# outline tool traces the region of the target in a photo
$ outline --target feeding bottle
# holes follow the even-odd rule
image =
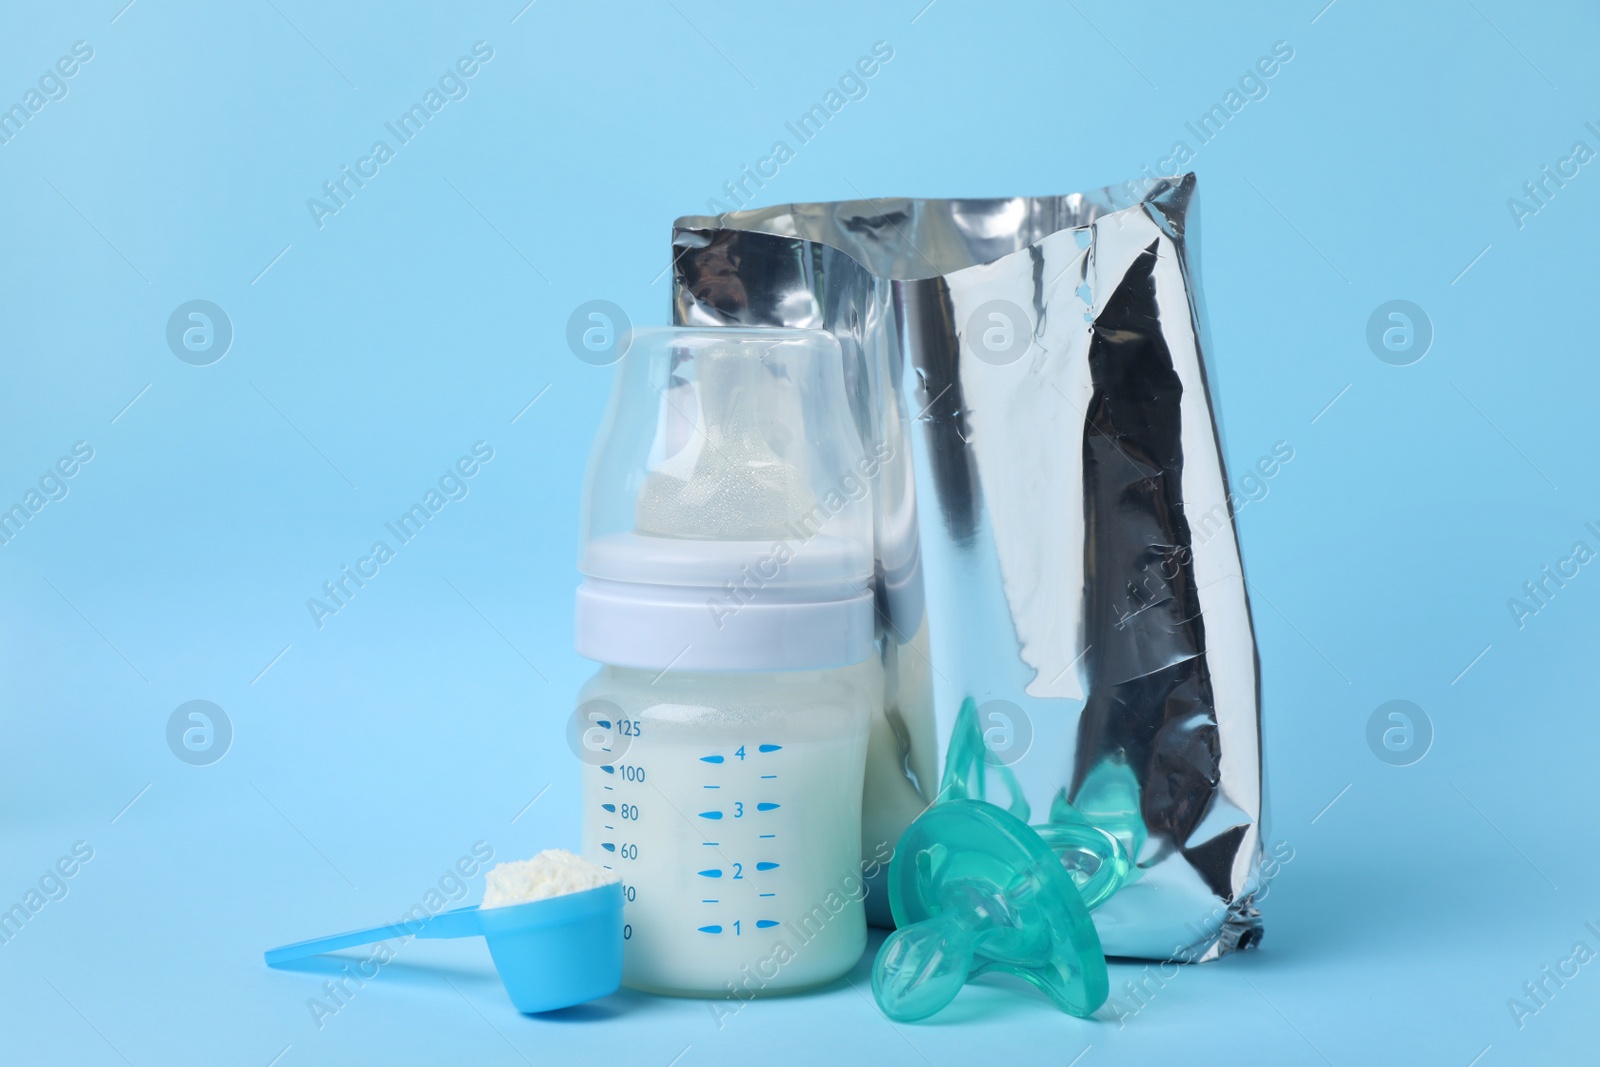
[[[603,665],[582,689],[575,720],[582,733],[584,856],[619,874],[624,883],[624,982],[635,989],[671,994],[745,997],[823,984],[850,970],[866,946],[859,836],[869,722],[882,699],[881,666],[875,647],[869,484],[878,471],[850,417],[838,342],[816,330],[664,329],[636,331],[615,379],[610,406],[588,466],[576,625],[577,651]]]

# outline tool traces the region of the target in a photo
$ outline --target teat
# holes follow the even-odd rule
[[[636,531],[655,536],[728,540],[760,540],[793,537],[791,525],[812,510],[817,503],[806,474],[779,456],[763,436],[762,394],[770,388],[760,346],[747,343],[708,347],[694,354],[698,411],[676,409],[688,405],[667,395],[676,417],[694,423],[693,439],[677,455],[650,472],[637,501]]]
[[[917,819],[900,840],[889,874],[889,895],[898,929],[885,940],[874,965],[873,988],[878,1005],[892,1020],[911,1021],[926,1018],[949,1003],[969,978],[993,969],[1017,975],[1046,993],[1063,1011],[1086,1018],[1104,1003],[1110,989],[1100,940],[1067,867],[1033,829],[1004,810],[983,801],[962,799],[939,802]]]

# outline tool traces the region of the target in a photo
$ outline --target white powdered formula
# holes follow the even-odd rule
[[[620,880],[617,875],[568,851],[560,849],[546,849],[531,859],[498,864],[487,873],[482,908],[493,908],[521,904],[596,888]]]

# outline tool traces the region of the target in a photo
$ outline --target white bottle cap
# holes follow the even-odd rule
[[[832,668],[858,662],[873,654],[875,636],[869,481],[876,469],[864,457],[860,434],[849,416],[837,342],[819,330],[662,329],[634,333],[616,379],[608,416],[592,453],[585,493],[585,532],[576,618],[576,646],[581,655],[612,665],[655,670],[787,670]]]
[[[819,669],[856,663],[873,654],[874,631],[871,559],[856,543],[821,534],[807,541],[699,541],[628,533],[591,541],[584,563],[585,577],[578,591],[576,621],[577,652],[588,658],[613,665],[658,670],[768,670]]]

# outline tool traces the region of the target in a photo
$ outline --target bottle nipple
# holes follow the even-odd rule
[[[817,502],[805,473],[778,455],[763,434],[763,416],[770,420],[775,414],[761,410],[764,392],[769,389],[759,349],[748,344],[706,347],[694,355],[699,419],[694,438],[675,455],[649,473],[637,501],[634,524],[638,533],[667,537],[719,540],[773,540],[794,537],[790,526],[815,509]],[[693,412],[676,411],[677,416],[689,419]]]

